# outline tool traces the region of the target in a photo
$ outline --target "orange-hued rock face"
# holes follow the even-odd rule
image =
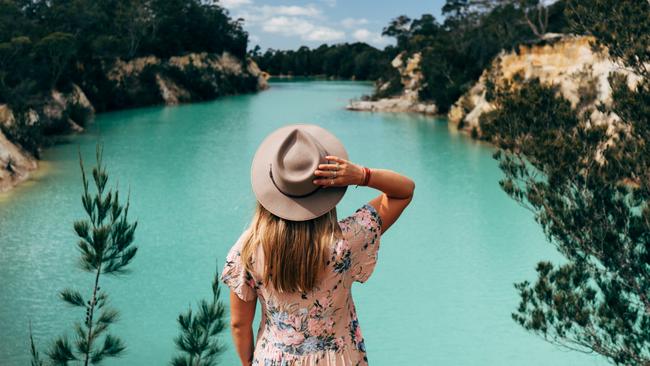
[[[17,145],[8,140],[2,131],[0,131],[0,192],[7,191],[15,185],[28,178],[31,172],[37,168],[37,163],[35,159]],[[9,109],[4,109],[4,116],[10,116],[13,120],[13,115]],[[7,107],[3,105],[1,107]]]
[[[65,93],[57,90],[51,90],[49,97],[38,107],[31,108],[20,115],[16,115],[12,109],[6,104],[0,105],[0,124],[9,129],[13,128],[17,118],[23,118],[27,126],[58,124],[64,130],[72,132],[79,132],[83,130],[83,120],[73,120],[69,113],[72,108],[83,110],[86,117],[90,118],[94,113],[94,109],[87,97],[78,85],[72,83],[71,90]],[[29,178],[31,174],[38,166],[37,160],[17,143],[9,139],[0,128],[0,192],[6,191],[23,181]]]
[[[449,121],[467,131],[475,130],[480,133],[479,118],[483,113],[491,110],[495,107],[485,99],[485,81],[490,77],[494,83],[501,83],[512,78],[516,74],[521,74],[525,79],[538,78],[544,83],[552,83],[558,85],[562,94],[575,108],[580,100],[580,90],[588,82],[594,86],[596,94],[595,102],[611,103],[611,88],[607,77],[613,72],[627,74],[629,83],[632,88],[639,80],[638,76],[632,74],[610,58],[606,50],[595,52],[591,48],[592,37],[583,36],[549,35],[547,44],[541,45],[521,45],[517,52],[502,52],[493,60],[490,69],[486,70],[475,85],[455,103],[448,113]],[[592,120],[602,123],[612,124],[619,120],[616,115],[605,115],[592,108]]]
[[[115,83],[118,88],[128,89],[134,85],[138,85],[140,76],[147,67],[173,68],[183,73],[189,68],[200,71],[206,76],[217,74],[240,76],[247,74],[257,78],[258,90],[267,89],[268,74],[262,72],[252,59],[248,59],[244,62],[226,51],[220,54],[203,53],[192,53],[181,56],[174,56],[167,59],[162,59],[152,56],[136,58],[128,61],[116,60],[107,73],[107,78]],[[191,93],[181,85],[157,70],[154,76],[155,83],[159,94],[165,104],[172,105],[192,101]],[[214,88],[219,89],[218,81],[214,81]]]

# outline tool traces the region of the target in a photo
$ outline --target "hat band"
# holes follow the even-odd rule
[[[269,175],[273,183],[277,190],[286,196],[293,198],[303,198],[312,195],[318,191],[322,186],[317,186],[317,188],[310,192],[306,194],[298,195],[291,194],[283,191],[277,184],[274,179],[272,171],[272,164],[269,164]]]

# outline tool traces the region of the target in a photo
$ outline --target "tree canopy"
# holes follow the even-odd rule
[[[524,281],[516,285],[521,302],[512,317],[524,328],[557,345],[581,352],[599,354],[615,365],[650,365],[650,186],[650,71],[650,3],[646,1],[595,0],[585,1],[571,0],[566,3],[566,13],[574,33],[593,35],[596,40],[592,47],[607,48],[609,54],[634,73],[639,82],[633,84],[622,74],[613,73],[608,77],[613,94],[611,103],[579,103],[575,107],[558,92],[558,86],[535,80],[517,80],[496,86],[492,94],[497,109],[481,117],[481,128],[485,136],[501,149],[495,154],[506,177],[500,183],[507,194],[533,212],[549,240],[567,260],[558,265],[544,260],[537,265],[537,280],[533,283]],[[593,118],[601,112],[613,118],[605,125]],[[594,94],[586,91],[581,97]]]
[[[421,99],[435,102],[441,112],[446,112],[455,101],[476,82],[483,71],[500,51],[511,49],[522,43],[534,41],[541,36],[540,32],[563,32],[566,28],[566,21],[563,13],[564,1],[558,1],[548,6],[538,1],[492,0],[447,0],[442,9],[443,21],[439,22],[432,14],[423,14],[420,18],[412,19],[404,15],[394,18],[383,31],[383,35],[396,38],[397,43],[396,52],[404,52],[408,55],[417,52],[422,53],[421,69],[424,79],[424,84],[419,94]],[[530,23],[532,18],[541,20],[542,25],[538,21]]]
[[[83,67],[120,58],[129,59],[140,56],[151,55],[163,58],[194,52],[220,53],[226,51],[240,58],[245,57],[248,39],[248,34],[243,30],[241,21],[231,19],[227,11],[214,0],[36,0],[0,0],[0,102],[15,105],[29,103],[28,99],[48,92],[53,87],[65,89],[69,82],[88,76],[80,72]]]
[[[279,50],[269,49],[262,53],[258,46],[251,51],[251,55],[261,68],[273,75],[302,76],[318,76],[362,80],[376,80],[390,68],[391,54],[373,47],[365,43],[356,42],[332,45],[324,44],[316,48],[311,49],[305,45],[295,50]]]

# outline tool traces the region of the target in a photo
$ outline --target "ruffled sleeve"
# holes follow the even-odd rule
[[[220,277],[221,281],[227,285],[238,297],[244,301],[253,301],[256,297],[255,281],[251,274],[244,268],[241,258],[241,249],[247,234],[246,230],[239,238],[236,243],[232,246],[227,255],[225,264]]]
[[[380,243],[382,221],[377,211],[371,204],[364,204],[361,208],[357,209],[355,213],[342,221],[344,230],[348,232],[346,236],[349,242],[351,253],[351,265],[350,272],[354,281],[365,282],[371,275],[376,265]]]

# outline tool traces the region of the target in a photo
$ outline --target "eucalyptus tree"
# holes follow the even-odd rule
[[[537,265],[537,279],[533,284],[526,281],[516,284],[521,303],[512,317],[521,326],[550,342],[575,351],[600,354],[613,364],[650,365],[650,188],[650,61],[650,2],[606,0],[567,1],[566,10],[574,32],[595,36],[594,48],[607,50],[622,66],[633,74],[631,80],[619,73],[610,74],[609,81],[612,91],[612,102],[589,107],[589,103],[578,103],[578,110],[561,96],[556,85],[543,84],[538,79],[493,85],[489,94],[498,109],[481,118],[481,131],[501,149],[495,154],[506,177],[500,183],[507,194],[533,212],[548,239],[566,260],[559,264],[543,261]],[[617,123],[604,124],[591,118],[600,114],[612,116]],[[582,96],[594,95],[589,91]]]
[[[523,14],[523,17],[526,23],[535,36],[542,39],[546,33],[549,26],[549,13],[550,5],[556,1],[532,0],[516,0],[515,3],[520,7]]]
[[[408,41],[411,36],[410,26],[412,21],[412,19],[405,15],[401,15],[390,21],[389,25],[383,28],[382,32],[382,36],[392,37],[396,38],[398,48],[403,49],[407,47]]]

